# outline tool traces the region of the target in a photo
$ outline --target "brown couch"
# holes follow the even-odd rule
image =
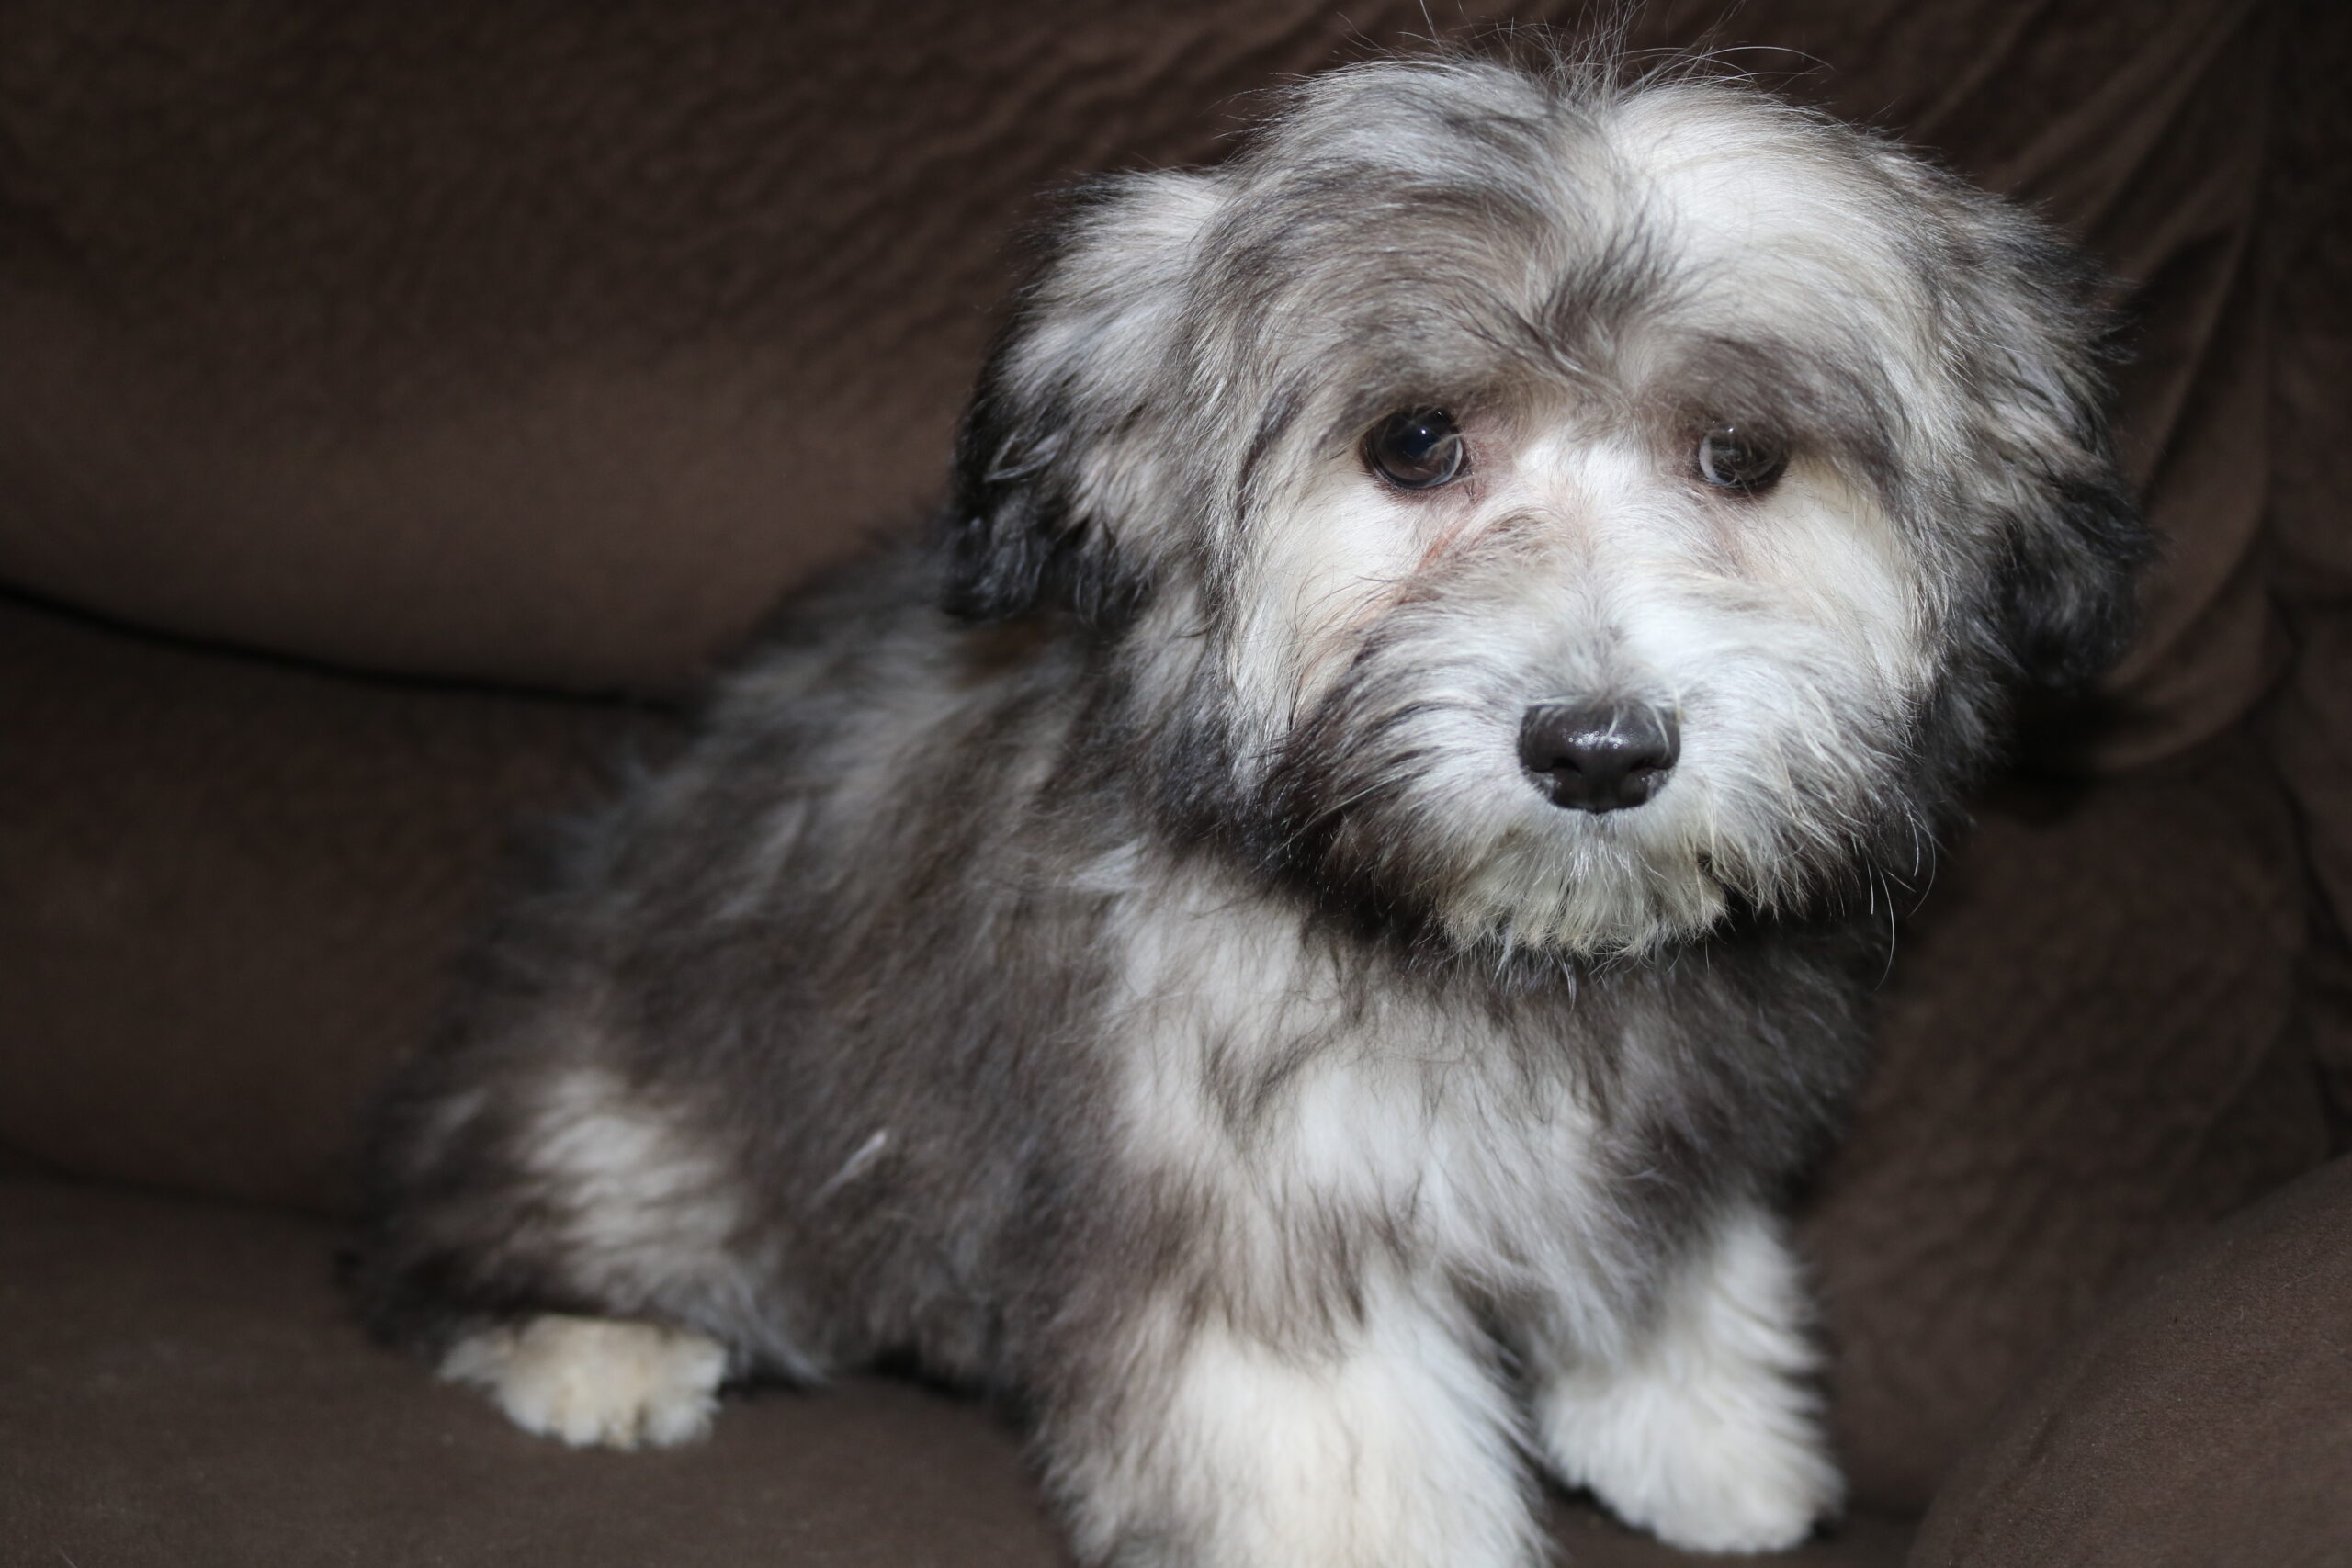
[[[362,1338],[331,1282],[358,1105],[429,1021],[454,947],[492,897],[511,822],[592,796],[614,758],[669,743],[674,698],[797,576],[935,498],[954,416],[1041,187],[1101,166],[1215,157],[1254,86],[1428,28],[1576,18],[1579,6],[1214,0],[1153,8],[933,0],[806,6],[702,0],[0,0],[0,1562],[1048,1564],[1057,1558],[1009,1435],[947,1395],[887,1380],[736,1401],[707,1446],[650,1456],[574,1452],[537,1440]],[[1913,918],[1883,994],[1882,1065],[1804,1220],[1825,1303],[1853,1517],[1789,1562],[1891,1565],[2352,1562],[2352,1167],[2339,1160],[2352,1087],[2352,430],[2344,93],[2352,30],[2321,0],[1753,0],[1738,12],[1668,0],[1631,12],[1631,46],[1774,44],[1736,60],[2041,204],[2106,255],[2140,324],[2124,382],[2126,453],[2167,545],[2138,647],[2093,709],[2048,714]],[[1588,1564],[1682,1561],[1563,1499],[1561,1539]]]

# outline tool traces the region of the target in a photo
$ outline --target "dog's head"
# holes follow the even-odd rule
[[[1736,902],[1769,909],[1921,862],[1930,818],[1993,746],[2009,686],[2084,680],[2119,652],[2144,538],[2109,460],[2088,274],[2039,223],[1877,138],[1720,81],[1612,85],[1600,71],[1394,60],[1338,72],[1300,86],[1247,150],[1217,170],[1125,177],[1083,197],[984,375],[965,427],[950,546],[948,607],[981,620],[1047,609],[1086,620],[1121,658],[1148,729],[1201,800],[1268,861],[1453,937],[1591,953],[1638,950],[1707,929]]]

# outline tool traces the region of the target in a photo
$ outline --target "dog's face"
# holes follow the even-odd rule
[[[2013,679],[2077,680],[2117,651],[2142,539],[2106,455],[2082,273],[2031,221],[1879,141],[1735,86],[1691,82],[1627,90],[1490,64],[1392,61],[1310,82],[1244,155],[1209,174],[1141,175],[1103,188],[1075,218],[985,378],[965,434],[949,604],[981,618],[1057,605],[1118,640],[1149,722],[1214,783],[1188,784],[1267,859],[1451,937],[1589,953],[1639,951],[1710,928],[1734,902],[1771,909],[1922,864],[1930,819],[1989,746]]]

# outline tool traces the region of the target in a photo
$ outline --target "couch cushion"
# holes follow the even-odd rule
[[[2222,1562],[2304,1568],[2345,1562],[2352,1550],[2352,1157],[2303,1179],[2150,1268],[2018,1398],[1980,1450],[1960,1466],[1928,1519],[1914,1562],[1917,1568],[2199,1568]]]
[[[1836,1420],[1860,1496],[1921,1507],[2016,1381],[2038,1366],[2135,1261],[2310,1169],[2327,1155],[2326,1128],[2298,1006],[2297,961],[2304,919],[2294,817],[2243,731],[2163,764],[2084,790],[2016,784],[1981,811],[1975,829],[1938,868],[1934,888],[1905,929],[1879,1001],[1876,1061],[1848,1137],[1830,1160],[1803,1222],[1835,1348]]]
[[[483,913],[519,816],[583,800],[633,742],[653,741],[660,720],[611,705],[346,676],[119,633],[0,594],[0,1140],[60,1171],[331,1210],[345,1196],[359,1108],[394,1055],[424,1039],[443,1000],[451,956]]]
[[[772,1389],[728,1401],[707,1444],[644,1455],[571,1450],[514,1429],[481,1400],[364,1341],[330,1283],[331,1229],[263,1212],[49,1183],[0,1181],[0,1561],[28,1563],[170,1562],[176,1568],[243,1568],[280,1562],[572,1568],[764,1564],[1046,1568],[1063,1561],[1009,1434],[972,1405],[899,1382],[860,1379],[813,1395]],[[1578,1568],[1664,1568],[1690,1560],[1564,1502],[1557,1509],[1560,1536]],[[1893,1520],[1855,1519],[1835,1539],[1758,1562],[1889,1568],[1902,1560],[1909,1529]]]

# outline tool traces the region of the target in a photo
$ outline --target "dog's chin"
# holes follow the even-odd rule
[[[1461,947],[1493,946],[1589,959],[1638,960],[1707,933],[1724,918],[1730,907],[1729,894],[1703,854],[1681,845],[1647,848],[1588,833],[1548,831],[1518,836],[1497,847],[1442,904],[1439,913],[1449,938]]]
[[[1722,845],[1682,811],[1660,802],[1601,815],[1558,809],[1541,800],[1522,779],[1474,779],[1457,772],[1444,784],[1339,815],[1309,873],[1328,886],[1347,887],[1375,907],[1422,910],[1428,933],[1460,953],[1501,951],[1591,960],[1639,960],[1703,937],[1722,922],[1735,906],[1770,908],[1777,890],[1752,888],[1725,874]]]
[[[1442,846],[1428,843],[1426,864],[1449,850],[1458,872],[1430,891],[1426,905],[1445,939],[1457,949],[1548,953],[1575,959],[1632,961],[1654,958],[1716,933],[1735,914],[1802,919],[1835,915],[1890,886],[1860,841],[1742,832],[1737,810],[1676,810],[1661,802],[1598,818],[1576,812],[1531,811]]]

